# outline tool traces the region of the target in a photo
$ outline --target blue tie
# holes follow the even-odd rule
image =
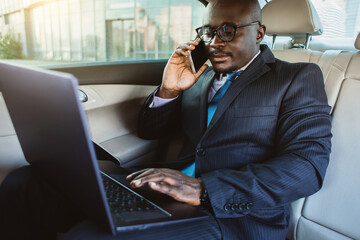
[[[239,72],[235,72],[228,74],[227,73],[227,77],[226,81],[222,87],[217,91],[215,95],[210,102],[208,108],[207,122],[207,126],[208,126],[216,110],[217,106],[218,103],[225,93],[234,79],[244,71],[237,71]],[[180,171],[183,173],[191,177],[195,177],[195,162],[194,162],[182,170]]]
[[[207,121],[207,125],[208,127],[214,114],[217,108],[218,103],[225,93],[234,79],[244,71],[237,71],[239,72],[235,72],[228,74],[227,73],[227,77],[226,81],[222,87],[217,91],[215,95],[210,102],[208,108]]]

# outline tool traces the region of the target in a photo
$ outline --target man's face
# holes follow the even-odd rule
[[[237,70],[244,66],[255,56],[259,49],[259,45],[263,38],[265,33],[265,28],[258,25],[254,25],[241,28],[237,28],[234,39],[230,42],[223,42],[216,33],[211,42],[205,43],[206,49],[209,55],[209,58],[216,72],[223,73],[228,73]],[[225,23],[229,23],[236,26],[246,24],[261,19],[254,19],[254,17],[248,6],[240,3],[231,3],[231,1],[224,1],[224,3],[215,6],[209,5],[205,14],[203,24],[212,28],[215,29]]]

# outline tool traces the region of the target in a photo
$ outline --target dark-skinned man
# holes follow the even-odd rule
[[[162,84],[146,101],[140,113],[138,133],[141,137],[151,139],[160,137],[181,127],[186,136],[184,147],[175,163],[177,170],[168,168],[144,169],[127,176],[134,189],[146,185],[154,190],[168,195],[179,201],[196,206],[202,205],[210,217],[205,220],[123,233],[116,237],[105,234],[90,224],[80,224],[64,235],[64,239],[137,239],[285,239],[289,223],[289,203],[300,198],[315,193],[321,186],[329,160],[331,133],[331,120],[321,72],[315,64],[292,64],[275,59],[268,47],[259,44],[263,39],[266,29],[261,23],[261,11],[257,0],[213,0],[207,7],[202,27],[197,29],[198,39],[178,47],[170,58],[164,70]],[[30,167],[13,172],[5,181],[1,188],[0,203],[19,195],[13,189],[24,188],[25,182],[36,182]],[[197,47],[199,39],[203,39],[212,67],[205,65],[195,74],[191,71],[189,52]],[[62,230],[70,227],[82,218],[74,214],[72,209],[71,214],[67,211],[56,213],[56,217],[63,220]],[[46,199],[56,199],[56,193],[45,192],[38,183],[36,192]],[[47,219],[43,216],[43,228],[36,233],[41,234],[47,229],[58,231],[44,223]],[[65,207],[67,203],[60,198],[58,204]],[[10,184],[15,179],[23,179],[15,184]],[[38,225],[31,225],[35,232]],[[19,223],[14,227],[19,228]]]
[[[275,59],[268,48],[260,45],[266,30],[261,24],[261,11],[257,1],[247,0],[242,1],[221,0],[209,2],[205,16],[203,27],[198,30],[199,36],[203,39],[213,67],[209,70],[205,64],[195,75],[191,70],[187,52],[196,48],[198,41],[179,46],[170,59],[164,71],[162,83],[154,96],[149,96],[140,116],[139,135],[151,139],[166,134],[181,124],[187,138],[184,148],[177,161],[181,160],[184,164],[180,171],[165,169],[145,169],[128,176],[133,187],[138,187],[148,184],[152,189],[167,194],[177,200],[193,205],[200,205],[201,194],[205,193],[211,209],[218,221],[224,238],[235,239],[285,239],[289,218],[289,203],[315,192],[320,188],[327,167],[330,150],[331,129],[331,120],[321,73],[319,68],[312,64],[289,64]],[[218,102],[216,112],[211,116],[209,109],[216,91],[220,92],[218,85],[226,86],[225,78],[234,72],[238,74]]]

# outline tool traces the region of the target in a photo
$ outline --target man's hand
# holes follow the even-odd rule
[[[158,92],[157,91],[157,96],[164,98],[173,98],[179,95],[180,92],[188,89],[194,85],[197,81],[202,73],[209,67],[205,64],[201,67],[197,73],[193,73],[191,66],[189,50],[194,50],[199,43],[199,38],[194,41],[178,46],[168,61],[163,74],[162,83]]]
[[[144,186],[146,183],[152,189],[167,195],[173,198],[178,201],[183,202],[195,206],[200,206],[200,197],[203,190],[203,186],[200,180],[188,176],[184,174],[179,171],[170,169],[146,169],[130,174],[127,178],[128,181],[131,181],[130,186],[134,188],[138,188]]]

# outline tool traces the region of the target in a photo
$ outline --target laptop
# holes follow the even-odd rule
[[[90,139],[85,113],[79,99],[78,82],[76,78],[70,74],[9,64],[0,61],[0,88],[26,159],[32,166],[35,171],[83,211],[93,221],[105,230],[109,231],[114,235],[119,232],[177,223],[185,221],[193,221],[207,217],[199,207],[194,207],[187,204],[178,202],[167,196],[148,189],[132,190],[125,178],[129,172],[110,161],[101,161],[97,159],[94,146]]]

